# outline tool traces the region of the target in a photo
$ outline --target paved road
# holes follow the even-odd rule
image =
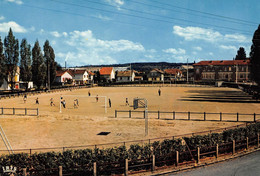
[[[187,176],[260,176],[260,151],[257,152],[253,153],[233,160],[212,165],[205,167],[200,168],[189,171],[176,174],[168,174],[172,176],[174,175]]]

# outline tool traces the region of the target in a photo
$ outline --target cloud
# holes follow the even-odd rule
[[[177,55],[185,54],[187,52],[183,49],[179,48],[178,49],[172,48],[167,49],[163,50],[163,52],[172,54]]]
[[[55,31],[50,32],[51,35],[55,37],[61,37],[62,36],[59,32]]]
[[[8,22],[0,23],[0,32],[8,32],[10,28],[11,28],[13,32],[20,33],[26,33],[27,31],[26,29],[15,22],[14,21],[10,21]]]
[[[19,5],[23,4],[24,3],[20,0],[5,0],[8,2],[15,3]]]
[[[104,21],[108,21],[112,20],[112,19],[106,16],[104,16],[100,14],[92,17],[98,18]]]
[[[63,62],[65,58],[68,62],[68,65],[82,65],[93,64],[91,65],[98,64],[113,64],[123,62],[128,62],[137,56],[141,55],[145,58],[144,54],[149,54],[155,52],[155,50],[150,50],[146,52],[145,48],[142,44],[127,40],[123,39],[117,40],[103,40],[95,37],[91,30],[84,31],[75,31],[64,34],[65,33],[52,33],[59,37],[56,41],[55,47],[57,48],[57,52],[56,57]],[[64,35],[57,35],[62,34]]]
[[[51,35],[58,38],[62,36],[67,37],[68,36],[67,32],[64,32],[60,33],[57,31],[53,31],[49,33],[51,34]]]
[[[4,20],[6,18],[4,16],[0,16],[0,20]]]
[[[241,43],[250,42],[247,40],[249,40],[246,36],[238,34],[228,34],[223,37],[227,39],[227,40],[234,41],[236,42],[236,41]]]
[[[40,29],[39,33],[42,35],[45,31],[44,29]]]
[[[97,39],[93,36],[92,31],[88,30],[89,31],[76,31],[70,32],[69,40],[66,43],[72,46],[78,46],[95,48],[97,50],[108,50],[114,52],[119,52],[128,50],[137,51],[143,51],[145,50],[143,46],[141,44],[132,42],[133,41],[125,40],[113,40],[109,41],[105,40]]]
[[[203,40],[209,42],[236,42],[245,43],[250,42],[250,39],[243,35],[239,34],[226,34],[224,35],[217,31],[215,31],[211,29],[202,28],[198,27],[193,27],[191,26],[187,27],[173,26],[173,34],[177,35],[184,38],[185,40],[190,41],[199,40]]]
[[[120,9],[120,8],[123,4],[124,6],[124,1],[122,0],[106,0],[106,2],[107,2],[111,5],[116,6],[119,11]]]
[[[227,50],[232,50],[237,51],[238,50],[237,47],[229,45],[222,45],[218,46],[222,49]]]
[[[63,32],[62,34],[65,38],[66,37],[68,36],[67,32]]]
[[[198,51],[202,51],[202,48],[198,46],[197,47],[193,47],[193,49]]]

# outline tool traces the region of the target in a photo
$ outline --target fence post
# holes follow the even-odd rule
[[[62,166],[59,166],[59,176],[62,176],[63,172],[62,174]]]
[[[173,120],[175,120],[175,111],[173,111]]]
[[[158,111],[158,119],[160,119],[160,111]]]
[[[206,121],[206,112],[204,112],[204,121]]]
[[[25,108],[25,115],[27,115],[27,108]]]
[[[13,108],[13,115],[15,115],[15,108]]]
[[[127,176],[128,176],[128,159],[125,159],[125,171],[124,175]]]
[[[197,163],[201,162],[200,161],[200,147],[197,147]]]
[[[248,150],[249,146],[249,140],[247,136],[246,138],[246,150]]]
[[[239,120],[239,113],[237,113],[237,123]]]
[[[218,158],[219,150],[219,145],[217,143],[216,148],[216,158]]]
[[[235,152],[235,140],[233,140],[233,149],[232,153],[234,156]]]
[[[179,151],[176,151],[176,166],[178,166],[179,160]]]
[[[37,107],[37,116],[39,116],[39,109]]]
[[[256,114],[254,112],[254,122],[256,122]]]
[[[222,112],[220,112],[220,121],[222,121]]]
[[[115,118],[117,118],[117,110],[115,110]]]
[[[94,162],[93,165],[93,176],[97,176],[97,169],[96,162]]]
[[[190,120],[190,112],[188,112],[188,120]]]
[[[129,110],[129,118],[131,118],[131,110]]]
[[[259,148],[259,133],[257,133],[257,148]]]
[[[143,111],[144,113],[144,120],[145,118],[145,111]]]
[[[2,106],[2,116],[4,113],[4,108]]]
[[[23,168],[23,176],[27,176],[26,169],[27,168]]]
[[[152,171],[156,170],[155,169],[155,155],[152,155]]]

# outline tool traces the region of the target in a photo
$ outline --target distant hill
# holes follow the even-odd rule
[[[177,63],[159,62],[139,62],[135,63],[131,63],[131,68],[138,71],[148,71],[152,69],[157,68],[163,70],[169,68],[174,68],[178,67],[182,65],[186,65],[187,63]],[[83,67],[115,67],[130,67],[130,63],[127,63],[123,64],[119,64],[101,65],[89,65],[81,66],[78,68]],[[188,63],[190,66],[190,64],[194,64],[192,63]]]

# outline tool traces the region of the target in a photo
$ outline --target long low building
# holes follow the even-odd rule
[[[193,64],[195,72],[194,79],[196,81],[217,81],[238,82],[248,82],[250,77],[249,78],[250,70],[249,66],[250,60],[248,59],[244,59],[246,60],[231,60],[211,61],[201,61],[195,64]]]

